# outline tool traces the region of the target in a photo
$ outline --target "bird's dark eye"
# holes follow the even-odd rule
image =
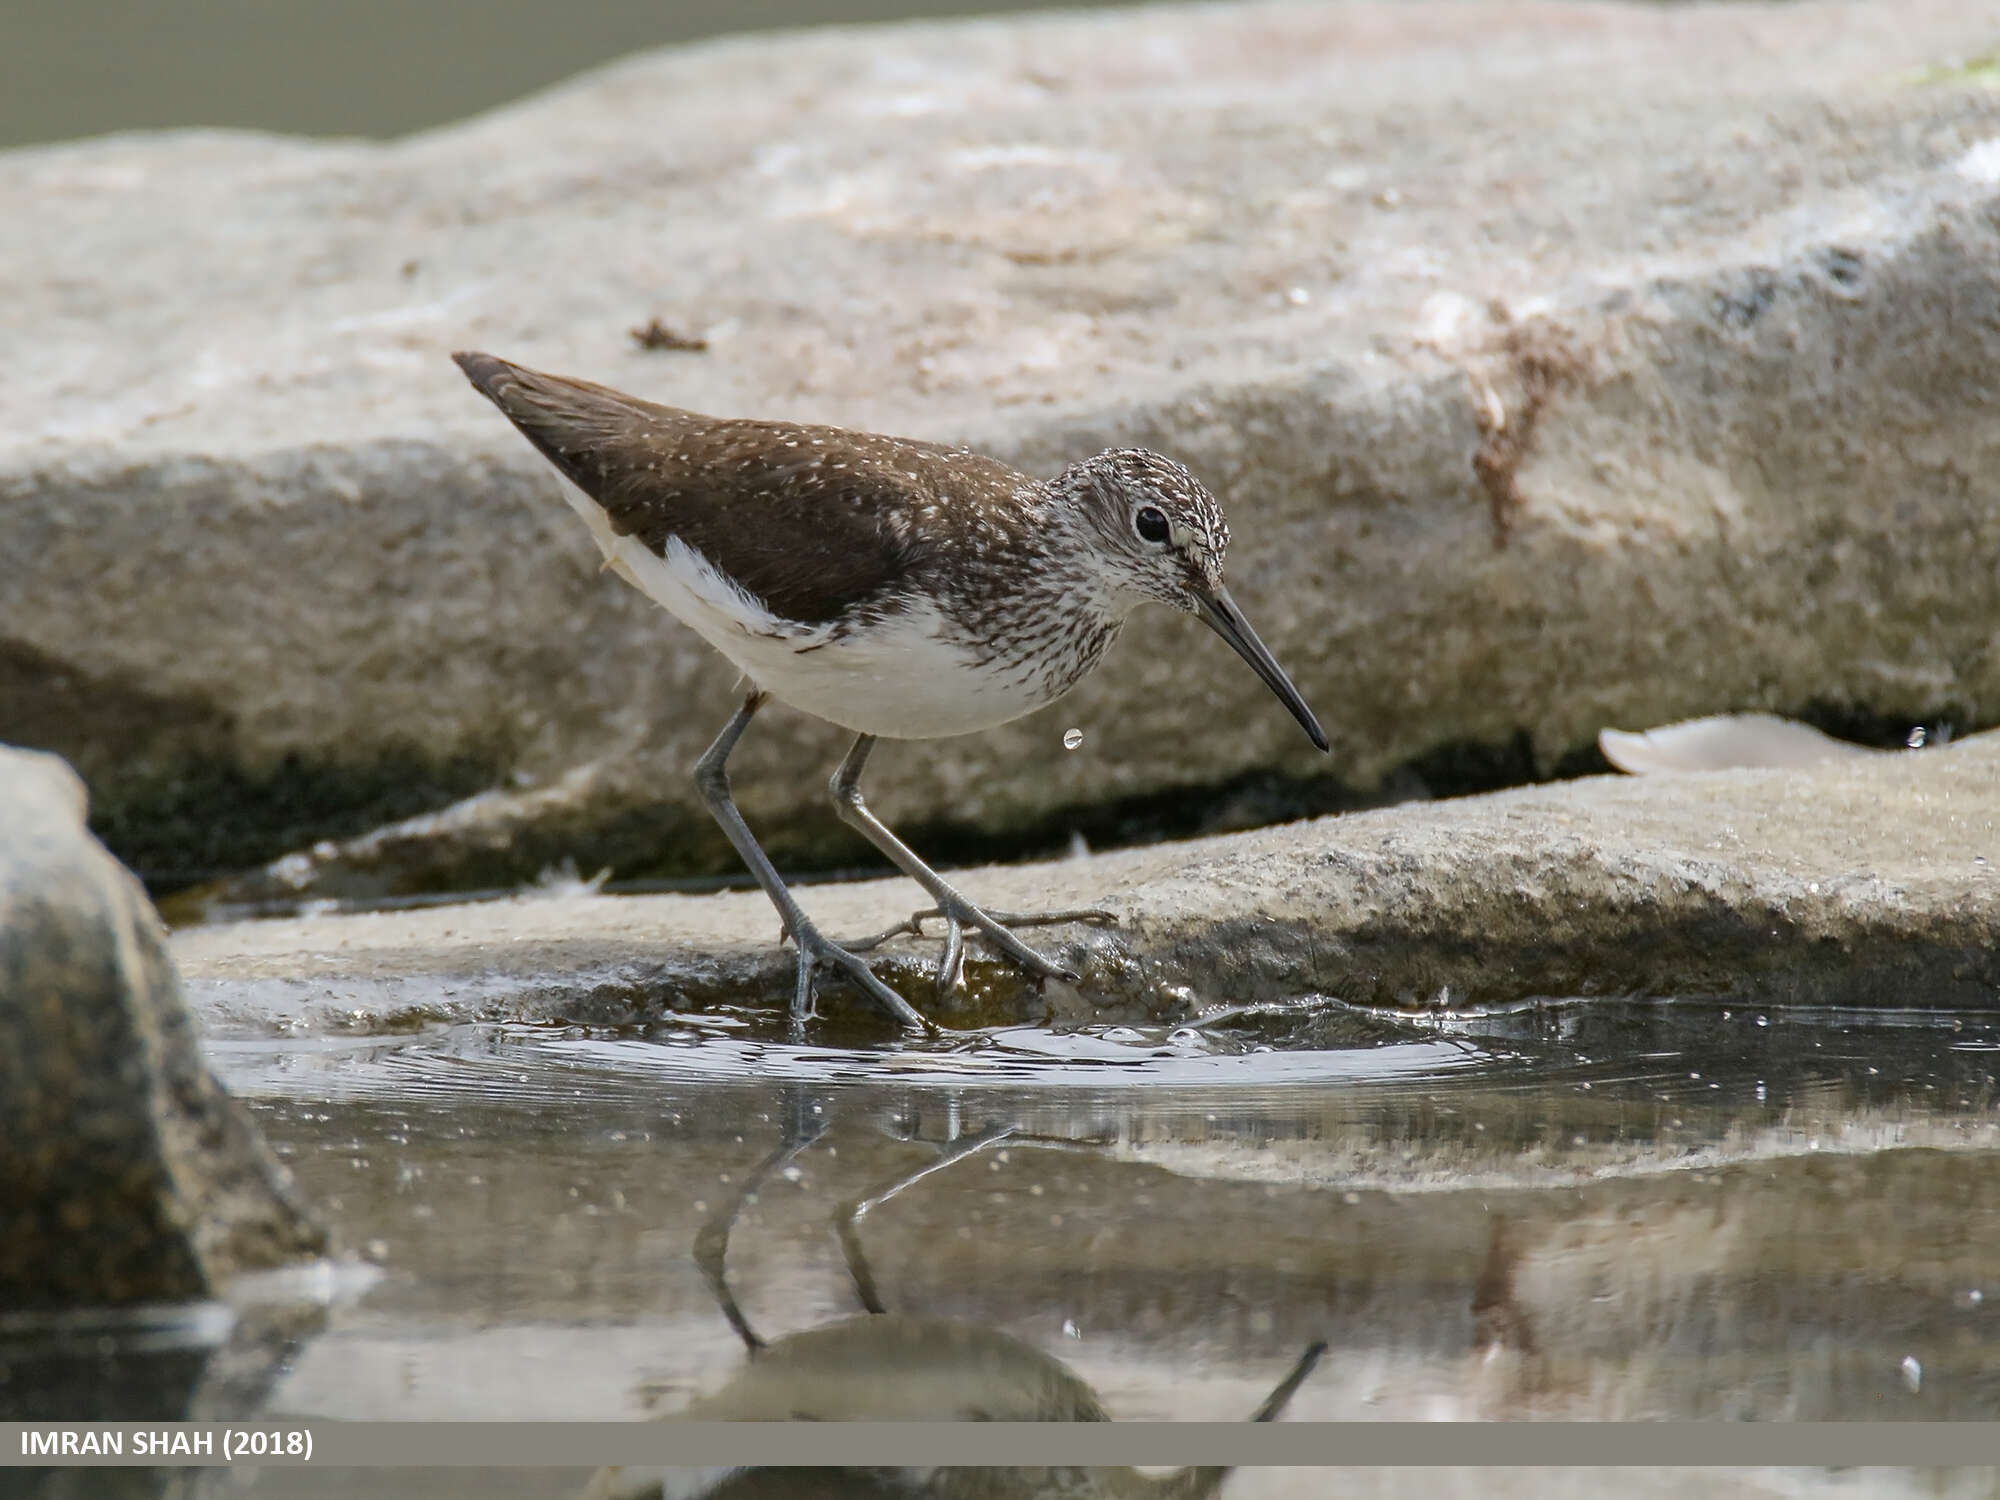
[[[1134,517],[1134,526],[1137,533],[1142,539],[1152,543],[1165,543],[1170,537],[1170,525],[1165,515],[1157,508],[1148,506],[1138,510]]]

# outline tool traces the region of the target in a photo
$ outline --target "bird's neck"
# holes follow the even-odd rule
[[[962,645],[995,671],[1034,678],[1045,698],[1059,697],[1097,665],[1137,601],[1095,562],[1099,542],[1079,530],[1090,524],[1068,507],[1044,500],[1017,512],[1019,527],[1002,546],[991,546],[970,557],[955,579],[954,617]]]

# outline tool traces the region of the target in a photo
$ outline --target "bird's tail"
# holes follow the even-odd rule
[[[613,495],[644,463],[646,443],[686,423],[690,414],[658,406],[587,381],[540,372],[481,352],[456,352],[452,357],[474,387],[489,399],[537,449],[581,489],[602,504],[611,504]]]
[[[540,442],[545,435],[611,432],[664,410],[592,382],[540,372],[482,352],[460,351],[451,356],[471,383],[529,436]]]

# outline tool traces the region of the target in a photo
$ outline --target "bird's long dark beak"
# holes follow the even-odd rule
[[[1302,726],[1316,747],[1325,753],[1330,747],[1322,727],[1293,684],[1237,608],[1226,589],[1219,587],[1213,590],[1194,590],[1197,614],[1238,653],[1273,691]]]

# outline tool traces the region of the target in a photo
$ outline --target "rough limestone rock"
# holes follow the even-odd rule
[[[1986,733],[1937,751],[1835,758],[1813,767],[1584,780],[1376,811],[1055,863],[967,871],[961,888],[998,909],[1106,907],[1122,920],[1110,931],[1035,934],[1082,972],[1080,985],[1025,986],[999,961],[968,962],[969,985],[938,1009],[924,990],[936,944],[899,943],[877,969],[945,1023],[1183,1021],[1216,1006],[1315,997],[1374,1007],[1478,1006],[1574,996],[1738,996],[1747,1002],[1874,1007],[1990,1007],[2000,993],[2000,733]],[[427,1020],[511,1019],[618,1025],[725,1002],[785,1006],[791,994],[792,959],[762,894],[515,899],[420,910],[225,924],[180,931],[173,944],[196,1001],[217,1024],[254,1029],[400,1028]],[[906,881],[808,887],[807,912],[834,935],[879,931],[909,911],[916,892]],[[822,1009],[831,1015],[867,1003],[829,982]]]
[[[268,1155],[248,1119],[207,1073],[156,914],[135,881],[84,831],[85,797],[78,778],[54,756],[0,747],[0,1308],[14,1312],[171,1301],[205,1296],[231,1271],[280,1263],[323,1249],[323,1234],[295,1201],[283,1169]]]
[[[714,413],[784,415],[972,443],[1042,473],[1115,442],[1170,449],[1218,489],[1235,523],[1232,588],[1336,737],[1323,761],[1242,664],[1189,620],[1142,614],[1105,667],[1066,702],[987,736],[880,755],[873,800],[892,821],[1017,834],[1116,799],[1229,786],[1252,772],[1362,787],[1452,747],[1483,746],[1525,775],[1589,744],[1599,728],[1751,708],[1991,721],[2000,697],[1993,580],[2000,553],[2000,93],[1990,88],[1993,0],[1675,7],[1475,1],[1149,9],[733,40],[639,57],[492,115],[386,146],[197,132],[119,137],[0,156],[0,279],[10,290],[0,380],[0,733],[62,750],[89,776],[121,850],[168,877],[237,866],[491,791],[469,814],[289,866],[299,888],[397,889],[518,876],[561,852],[632,873],[729,867],[685,774],[728,710],[732,669],[599,566],[546,465],[461,381],[446,352],[469,345]],[[747,814],[786,858],[849,858],[820,792],[838,732],[773,711],[733,762]],[[646,350],[627,331],[655,317],[705,350]]]

